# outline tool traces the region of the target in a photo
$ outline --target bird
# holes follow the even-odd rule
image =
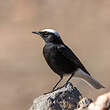
[[[66,84],[70,81],[72,77],[76,77],[80,78],[84,80],[90,85],[97,89],[103,88],[105,87],[94,78],[90,74],[84,66],[79,59],[67,45],[65,44],[64,43],[60,36],[60,35],[56,30],[52,29],[44,29],[40,31],[34,31],[31,33],[41,36],[45,42],[45,46],[43,48],[43,54],[46,61],[48,65],[53,71],[55,73],[60,76],[60,79],[59,80],[55,85],[52,90],[53,91],[55,90],[58,85],[62,80],[65,75],[70,75],[70,76],[64,85]]]

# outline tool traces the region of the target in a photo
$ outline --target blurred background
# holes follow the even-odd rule
[[[63,40],[76,54],[91,74],[106,87],[105,89],[97,90],[89,86],[83,81],[79,79],[72,78],[71,82],[78,88],[83,95],[95,99],[99,95],[104,93],[110,91],[110,60],[109,62],[110,54],[110,0],[0,0],[0,109],[3,110],[7,109],[16,110],[27,110],[31,106],[33,99],[52,89],[52,88],[59,78],[48,66],[45,61],[43,57],[42,51],[44,44],[43,40],[39,36],[32,34],[32,31],[38,31],[43,29],[48,28],[56,29],[60,34]],[[67,80],[66,76],[60,85],[61,85]]]

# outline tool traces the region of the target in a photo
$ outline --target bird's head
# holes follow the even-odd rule
[[[46,43],[55,43],[56,44],[63,43],[58,32],[55,31],[57,30],[49,29],[45,29],[37,32],[31,32],[38,35],[39,35],[43,38]]]

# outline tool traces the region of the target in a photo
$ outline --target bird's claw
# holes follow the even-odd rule
[[[54,91],[50,91],[48,92],[42,94],[45,95],[46,95],[53,92]]]
[[[44,93],[44,95],[57,91],[59,89],[64,88],[62,87],[67,87],[68,82],[66,82],[63,86],[59,87],[56,89],[53,88],[52,90],[46,93]]]
[[[62,87],[63,89],[63,87],[67,87],[68,83],[67,81]]]
[[[62,87],[58,87],[57,89],[53,89],[50,91],[46,93],[44,93],[44,95],[57,91],[59,89],[64,88]]]
[[[44,93],[44,95],[51,93],[57,90],[55,89],[56,90],[52,90],[48,92]]]

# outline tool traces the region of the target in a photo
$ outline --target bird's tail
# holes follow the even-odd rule
[[[87,77],[83,76],[85,77],[81,77],[85,80],[95,88],[97,89],[104,88],[104,86],[91,76],[88,75]]]
[[[97,89],[104,88],[106,88],[95,79],[90,75],[87,74],[81,70],[78,70],[80,71],[76,73],[75,76],[78,77],[79,77],[85,80],[86,81],[95,88]]]

